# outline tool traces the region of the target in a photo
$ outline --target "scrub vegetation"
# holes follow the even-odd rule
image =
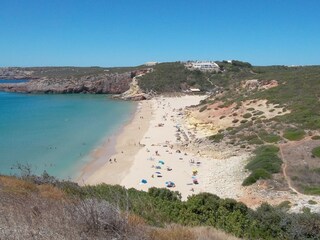
[[[273,173],[277,173],[280,172],[281,168],[282,161],[278,156],[277,154],[279,150],[279,148],[275,146],[271,145],[265,145],[257,148],[254,152],[255,156],[251,158],[250,162],[246,165],[246,169],[250,170],[251,174],[244,180],[243,185],[245,186],[250,185],[256,182],[257,180],[262,179],[267,179],[271,178]]]
[[[180,193],[164,189],[151,188],[146,192],[103,184],[81,187],[71,182],[58,181],[47,175],[41,177],[31,176],[20,178],[0,176],[0,207],[3,214],[0,216],[1,228],[0,237],[6,239],[13,239],[17,238],[32,239],[41,237],[41,239],[81,239],[211,239],[237,239],[212,228],[220,229],[236,237],[251,239],[317,239],[320,233],[320,215],[307,212],[298,214],[288,213],[288,208],[281,205],[274,207],[264,203],[256,210],[250,209],[243,204],[231,199],[222,199],[215,195],[207,193],[203,193],[191,196],[187,201],[181,201]]]

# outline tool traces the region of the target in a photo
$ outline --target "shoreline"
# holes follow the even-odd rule
[[[92,153],[94,159],[88,162],[81,170],[82,174],[77,178],[77,182],[81,185],[93,185],[101,183],[114,184],[120,184],[122,178],[130,167],[132,163],[132,158],[140,148],[139,143],[140,140],[149,127],[149,123],[151,116],[151,103],[147,100],[138,103],[128,122],[121,127],[121,129],[114,134],[106,141],[95,150]],[[98,161],[100,162],[99,166],[95,163]],[[105,147],[108,143],[109,147]]]
[[[87,166],[91,171],[84,170],[86,178],[81,179],[80,184],[85,185],[93,185],[102,183],[111,184],[118,184],[127,188],[133,188],[146,191],[151,187],[165,188],[170,181],[174,182],[175,186],[169,189],[181,192],[182,199],[187,199],[188,196],[202,192],[209,192],[224,197],[239,199],[242,195],[241,183],[246,174],[243,171],[241,167],[245,161],[243,157],[235,157],[221,160],[215,157],[217,150],[213,149],[210,154],[203,154],[192,148],[192,138],[197,137],[203,138],[189,126],[185,107],[198,104],[206,96],[202,95],[187,95],[176,97],[161,96],[152,99],[139,102],[136,110],[132,119],[115,138],[115,152],[110,156],[101,156],[101,160],[104,164],[99,167],[94,165],[94,162],[90,162]],[[143,179],[148,183],[141,183]],[[224,179],[225,175],[229,179]],[[223,189],[228,189],[228,191],[223,191]],[[235,164],[235,167],[230,167]]]
[[[91,150],[87,157],[89,160],[79,167],[78,173],[74,177],[75,182],[81,185],[85,185],[84,183],[96,170],[96,169],[100,168],[105,164],[105,160],[111,158],[116,152],[116,141],[120,134],[124,132],[125,127],[129,125],[133,120],[137,111],[138,111],[139,104],[135,104],[134,108],[131,113],[128,120],[124,122],[124,124],[120,126],[120,128],[110,135],[107,134],[103,139],[100,144],[98,144],[95,148]]]

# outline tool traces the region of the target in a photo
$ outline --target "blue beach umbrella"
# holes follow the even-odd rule
[[[174,182],[170,181],[166,182],[165,181],[166,187],[170,187],[168,188],[172,187],[176,187],[175,186]]]
[[[159,160],[159,162],[157,163],[164,165],[165,164],[163,160]]]
[[[146,184],[147,182],[147,180],[146,179],[142,179],[141,182],[142,184]]]

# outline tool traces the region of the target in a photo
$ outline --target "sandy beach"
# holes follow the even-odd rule
[[[246,160],[246,156],[240,157],[232,157],[224,159],[213,159],[212,156],[203,154],[199,151],[188,148],[188,144],[199,135],[203,138],[203,134],[197,132],[190,128],[186,120],[185,107],[198,104],[206,96],[191,96],[173,97],[159,97],[149,100],[140,102],[136,112],[131,122],[125,126],[117,138],[115,144],[115,153],[111,156],[107,154],[106,150],[103,150],[99,160],[105,163],[96,168],[93,163],[89,163],[83,171],[88,173],[78,180],[79,183],[92,185],[100,183],[115,184],[119,184],[128,188],[134,188],[142,190],[146,190],[151,187],[168,187],[181,193],[184,200],[190,195],[202,192],[208,192],[216,194],[221,197],[226,197],[238,199],[242,196],[242,189],[241,184],[246,175],[243,171],[243,166]],[[174,186],[170,187],[170,182],[174,183]]]
[[[101,183],[116,184],[120,184],[123,178],[129,170],[133,162],[133,157],[141,148],[139,142],[143,137],[146,131],[148,130],[150,121],[152,116],[152,103],[149,101],[143,101],[138,103],[136,111],[130,122],[123,127],[117,136],[114,136],[109,139],[91,153],[93,160],[84,166],[79,177],[77,178],[77,182],[82,185],[90,184],[91,185]]]

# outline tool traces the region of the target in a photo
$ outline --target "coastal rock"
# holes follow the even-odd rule
[[[7,67],[5,68],[0,68],[0,79],[28,79],[32,78],[33,71],[29,70],[22,69],[22,68]]]
[[[43,77],[36,79],[31,79],[29,82],[16,84],[0,84],[0,90],[4,91],[13,92],[40,93],[102,93],[119,94],[127,91],[132,80],[131,77],[131,72],[121,73],[122,74],[114,73],[110,73],[94,75],[90,75],[77,78],[73,76],[64,78],[52,77]],[[16,78],[13,73],[5,76],[0,74],[0,78]],[[19,75],[19,78],[29,78],[26,74],[24,75]]]
[[[151,71],[153,70],[151,69],[141,69],[143,70],[135,71],[131,72],[132,81],[129,86],[129,89],[121,94],[119,95],[114,96],[114,98],[118,99],[135,101],[139,101],[149,99],[156,94],[155,92],[151,91],[148,93],[143,92],[138,83],[138,78]]]
[[[247,89],[249,90],[253,90],[257,89],[259,90],[263,90],[275,87],[279,86],[278,85],[278,81],[276,80],[260,80],[260,81],[256,79],[251,79],[253,80],[247,80],[243,82],[242,83],[242,87]]]

